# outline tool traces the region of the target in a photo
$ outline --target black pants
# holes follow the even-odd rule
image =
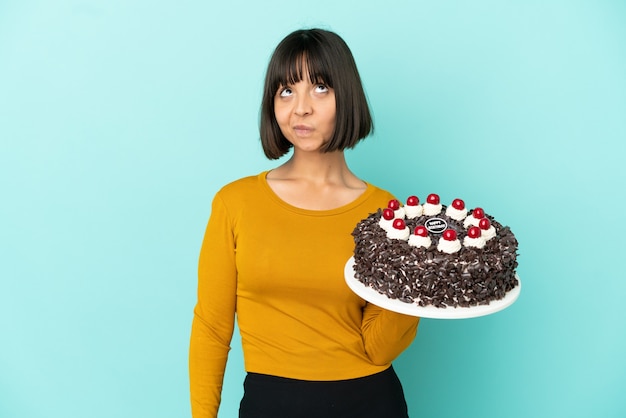
[[[239,418],[391,418],[408,418],[407,406],[401,384],[392,367],[384,371],[367,377],[337,381],[305,381],[253,373],[248,373],[244,382],[244,395],[240,405]]]

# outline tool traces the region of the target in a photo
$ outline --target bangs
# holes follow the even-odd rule
[[[306,79],[313,84],[324,84],[331,88],[334,88],[333,83],[332,71],[325,57],[321,56],[320,51],[316,51],[315,45],[301,45],[301,48],[285,49],[283,55],[277,58],[275,67],[267,74],[271,76],[270,84],[271,88],[275,93],[281,87],[294,84]]]

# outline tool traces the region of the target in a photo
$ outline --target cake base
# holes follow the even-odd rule
[[[504,299],[494,300],[487,305],[480,305],[468,307],[452,307],[438,308],[434,306],[420,306],[415,303],[409,303],[403,302],[397,299],[392,299],[357,280],[354,276],[354,259],[352,256],[346,264],[344,270],[344,275],[346,283],[351,290],[360,297],[367,301],[385,309],[407,315],[426,318],[443,319],[463,319],[479,317],[495,313],[500,311],[508,307],[516,301],[520,293],[521,287],[521,282],[517,274],[518,285],[506,293]]]

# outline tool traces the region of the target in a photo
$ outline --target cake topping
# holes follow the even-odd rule
[[[418,236],[425,237],[429,236],[428,235],[428,231],[425,226],[420,225],[415,228],[414,234]]]
[[[419,247],[429,248],[432,243],[431,239],[428,234],[428,230],[424,226],[420,225],[415,228],[414,233],[409,237],[408,244],[411,246],[421,248]]]
[[[453,241],[457,239],[457,235],[455,230],[451,229],[447,229],[442,233],[444,234],[442,236],[444,240],[449,241]]]
[[[440,251],[449,254],[451,254],[459,251],[462,247],[460,242],[457,238],[457,234],[455,230],[451,229],[446,229],[443,233],[438,243],[437,248]]]
[[[468,230],[466,236],[463,241],[463,245],[466,247],[470,247],[483,248],[487,240],[482,236],[481,228],[475,226],[471,226]]]
[[[452,203],[452,207],[458,210],[462,210],[465,209],[465,204],[463,200],[458,198],[455,198]]]
[[[471,225],[474,226],[478,226],[480,219],[484,218],[485,214],[483,209],[479,207],[477,207],[472,210],[471,216],[466,217],[464,221],[464,227],[467,228]]]
[[[477,238],[481,236],[481,232],[479,227],[473,226],[471,227],[470,227],[467,233],[467,236],[471,238]]]
[[[476,207],[472,212],[472,216],[477,219],[481,219],[485,217],[485,214],[483,209],[479,207]]]
[[[419,199],[418,197],[413,195],[414,196],[409,196],[407,199],[407,205],[410,206],[415,206],[419,205]]]
[[[439,195],[435,194],[429,194],[426,202],[423,206],[423,214],[427,216],[431,216],[436,215],[440,213],[442,209],[442,204],[441,206]]]
[[[399,218],[393,219],[393,227],[387,230],[387,237],[391,239],[406,240],[409,238],[410,232],[409,228],[406,225],[404,220]]]
[[[416,196],[409,196],[407,199],[407,203],[404,207],[405,214],[407,218],[412,219],[423,215],[423,207],[419,203],[419,198]]]
[[[495,237],[496,233],[495,227],[492,225],[488,218],[484,218],[480,219],[479,223],[479,227],[482,232],[481,233],[485,240],[487,241],[494,237]]]
[[[394,217],[397,218],[404,218],[405,214],[404,210],[401,206],[399,201],[396,199],[391,199],[388,203],[388,208],[394,211]]]
[[[400,230],[402,230],[406,228],[406,224],[405,224],[404,220],[398,218],[393,220],[393,228]]]
[[[382,210],[382,216],[381,216],[378,224],[383,230],[387,231],[392,228],[393,221],[395,218],[394,212],[391,208],[386,208]]]
[[[463,200],[457,198],[453,200],[451,206],[447,207],[445,214],[455,220],[460,221],[466,218],[467,214],[467,209],[465,208],[465,204]]]
[[[430,218],[425,221],[424,225],[429,232],[436,234],[440,234],[445,231],[448,227],[447,223],[443,218],[433,217],[435,218]]]
[[[440,199],[439,195],[435,194],[429,194],[427,198],[427,203],[431,204],[436,205],[440,204]]]

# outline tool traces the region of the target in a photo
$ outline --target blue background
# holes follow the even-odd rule
[[[353,49],[375,116],[376,134],[347,154],[351,168],[361,177],[400,196],[438,192],[446,202],[461,196],[469,206],[480,206],[513,229],[520,242],[519,272],[524,286],[519,300],[509,309],[487,317],[459,321],[423,320],[416,341],[396,362],[413,417],[626,417],[626,361],[624,245],[626,126],[626,3],[622,1],[407,1],[240,1],[2,0],[0,10],[0,417],[188,417],[187,349],[195,294],[197,257],[213,194],[226,182],[276,166],[263,157],[256,130],[264,69],[276,43],[299,27],[319,26],[339,32]],[[235,336],[226,377],[221,417],[235,417],[241,392],[242,354]]]

